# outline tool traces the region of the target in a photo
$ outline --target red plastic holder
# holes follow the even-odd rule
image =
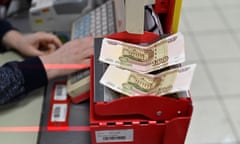
[[[186,93],[187,96],[184,98],[173,98],[166,96],[148,96],[126,97],[120,98],[111,102],[94,102],[94,95],[98,95],[94,93],[94,75],[94,68],[92,64],[91,71],[90,100],[90,122],[91,136],[92,144],[148,144],[184,144],[187,132],[190,122],[193,108],[192,103],[189,92]]]
[[[66,93],[66,82],[55,82],[53,86],[53,90],[51,94],[50,108],[48,116],[48,123],[47,130],[50,131],[55,131],[61,128],[66,128],[68,127],[69,119],[68,121],[69,113],[69,108],[70,100]]]
[[[174,16],[173,18],[175,8],[176,0],[156,0],[155,4],[154,5],[153,4],[155,13],[156,13],[161,21],[163,29],[163,32],[166,34],[170,34],[174,33],[172,27],[174,19]],[[113,34],[107,36],[108,38],[122,41],[126,42],[135,43],[135,44],[140,43],[150,43],[154,42],[159,39],[159,36],[155,34],[150,32],[144,31],[144,34],[137,34],[129,33],[126,31],[122,31],[124,32],[120,32]]]

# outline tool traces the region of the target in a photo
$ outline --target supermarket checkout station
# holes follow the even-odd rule
[[[185,99],[184,102],[187,108],[186,117],[182,117],[173,121],[165,129],[165,124],[160,124],[163,119],[151,120],[141,117],[134,117],[127,115],[125,119],[118,115],[118,119],[111,117],[106,110],[113,107],[106,106],[102,103],[105,96],[93,97],[88,100],[90,94],[89,91],[85,93],[77,91],[71,93],[72,96],[64,99],[53,100],[58,86],[66,85],[71,78],[64,77],[51,81],[45,88],[41,88],[28,94],[28,96],[22,100],[5,106],[0,107],[0,143],[10,144],[20,142],[26,144],[31,144],[35,143],[40,144],[66,144],[78,144],[105,143],[126,142],[130,144],[138,144],[141,142],[140,137],[142,137],[146,131],[153,131],[149,137],[153,137],[150,142],[158,144],[177,144],[170,139],[173,129],[182,131],[179,137],[175,139],[181,144],[185,137],[191,116],[192,106]],[[105,1],[98,1],[94,6],[93,1],[81,1],[73,0],[69,1],[59,0],[52,1],[46,0],[32,0],[32,6],[29,12],[14,16],[9,19],[12,24],[24,32],[37,31],[41,30],[58,32],[60,38],[71,39],[78,37],[84,37],[90,33],[75,30],[77,26],[89,19],[93,15],[97,15],[100,10],[103,17],[102,12],[108,11],[112,13],[111,9],[116,13],[115,20],[111,19],[111,21],[120,21],[127,24],[123,27],[119,22],[115,29],[108,28],[104,30],[96,31],[95,36],[113,34],[111,38],[123,40],[125,33],[118,35],[114,35],[114,33],[121,31],[125,28],[131,30],[132,33],[144,33],[139,27],[144,27],[144,23],[141,18],[135,20],[140,25],[138,27],[125,22],[120,13],[124,13],[119,9],[113,9],[110,5],[105,5],[98,11],[91,11]],[[173,0],[157,0],[158,4],[162,4],[165,6],[156,10],[160,12],[167,11],[168,15],[163,17],[165,24],[164,28],[160,29],[157,33],[164,31],[168,33],[172,30],[176,32],[176,22],[179,16],[173,15],[180,12],[176,5],[181,5]],[[24,58],[13,52],[10,51],[0,55],[0,64],[12,60],[20,60]],[[99,80],[99,75],[102,71],[104,66],[99,66],[95,64],[98,57],[94,55],[92,66],[95,70],[88,71],[88,74],[94,75],[94,79]],[[145,103],[146,99],[131,98],[127,103],[134,104],[137,100],[140,104]],[[54,113],[58,105],[62,110],[57,110],[64,115],[56,118]],[[70,15],[68,20],[64,19],[62,25],[56,26],[53,22],[60,22],[66,15]],[[103,39],[95,39],[95,49],[101,45]],[[119,109],[124,106],[125,101],[117,103],[113,108]],[[97,114],[97,108],[107,115],[103,115],[93,114],[95,109]],[[102,87],[98,87],[99,91],[94,90],[95,85],[88,86],[93,88],[95,93],[104,91]],[[131,21],[134,15],[126,16],[126,20]],[[153,4],[155,0],[145,0],[146,3]],[[73,2],[82,2],[82,5],[77,5]],[[175,20],[169,20],[168,17],[176,17]],[[83,98],[78,98],[79,93],[83,94]],[[118,133],[114,138],[111,133]],[[152,103],[159,101],[153,98]],[[180,129],[175,128],[181,123]],[[163,135],[163,129],[168,132]],[[143,41],[140,37],[137,42]],[[174,5],[171,8],[167,9],[170,5]],[[93,32],[90,27],[88,32]],[[62,10],[68,6],[68,10]],[[131,41],[133,35],[129,35]],[[182,95],[189,95],[187,92]],[[118,6],[123,4],[118,2]],[[90,135],[92,131],[95,135]],[[100,51],[94,51],[99,54]],[[73,6],[77,6],[76,10]],[[88,76],[87,80],[91,79]]]

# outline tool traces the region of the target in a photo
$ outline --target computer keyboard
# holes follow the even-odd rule
[[[95,37],[102,36],[115,33],[116,32],[116,28],[114,12],[114,5],[112,0],[110,0],[108,1],[86,15],[77,20],[73,23],[72,29],[72,33],[71,38],[73,39],[78,38],[82,38],[90,35]]]

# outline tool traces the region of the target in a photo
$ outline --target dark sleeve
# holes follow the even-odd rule
[[[34,57],[36,58],[31,58],[23,61],[21,62],[11,62],[7,63],[1,67],[0,68],[0,104],[3,104],[8,103],[12,101],[18,100],[20,97],[24,96],[29,92],[33,90],[43,86],[47,84],[47,76],[45,70],[41,61],[38,57]]]
[[[0,19],[0,52],[1,52],[6,50],[2,43],[2,40],[5,34],[9,31],[14,29],[16,28],[12,28],[14,27],[8,22],[6,20]]]

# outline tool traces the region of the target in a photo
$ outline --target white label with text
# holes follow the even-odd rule
[[[54,100],[59,100],[63,101],[67,99],[67,92],[66,85],[62,84],[58,84],[57,86],[56,84],[54,95]]]
[[[53,122],[64,122],[66,121],[67,111],[67,104],[54,104],[52,109],[52,113],[51,120]]]
[[[96,138],[96,142],[99,143],[116,142],[133,142],[133,129],[126,129],[122,130],[107,130],[97,131],[95,132]]]

